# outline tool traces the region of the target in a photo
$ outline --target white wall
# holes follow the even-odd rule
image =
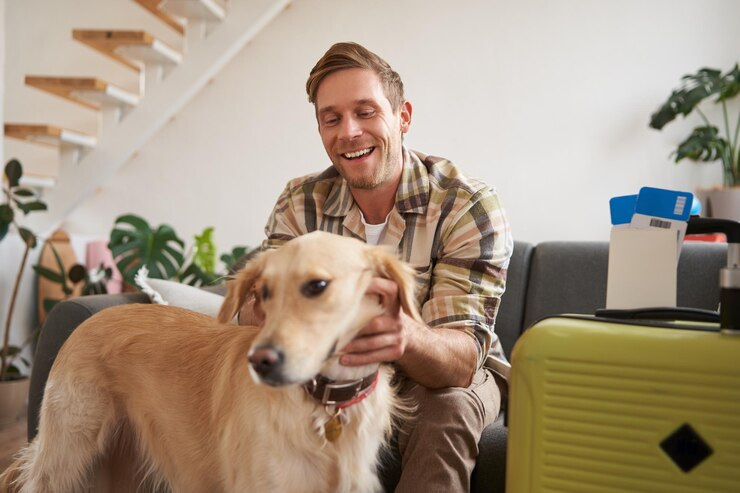
[[[189,106],[134,157],[115,179],[74,213],[65,224],[72,233],[107,236],[115,216],[127,212],[139,213],[155,224],[169,222],[186,240],[206,226],[214,225],[221,250],[238,243],[259,244],[266,216],[287,179],[325,167],[328,163],[317,134],[311,106],[306,101],[304,82],[311,67],[333,41],[357,40],[387,59],[402,76],[415,110],[409,146],[450,158],[470,173],[495,185],[503,196],[516,238],[531,241],[608,238],[608,198],[634,192],[644,185],[689,190],[720,181],[720,166],[673,165],[667,156],[692,126],[680,121],[660,133],[646,127],[650,114],[665,100],[682,75],[708,65],[726,70],[738,60],[740,3],[734,0],[533,0],[518,2],[474,0],[455,2],[444,0],[298,0],[264,30]],[[80,14],[89,25],[98,17],[93,0],[79,0],[86,8],[66,9],[59,0],[27,0],[8,7],[8,32],[21,40],[8,46],[8,75],[7,118],[43,117],[46,106],[77,128],[90,126],[88,111],[18,85],[21,68],[32,64],[36,73],[50,66],[58,73],[110,71],[117,67],[78,44],[61,45]],[[126,17],[121,1],[107,0],[101,22],[121,27],[150,20],[148,14]],[[40,5],[55,5],[53,15],[37,24],[13,21]],[[73,56],[59,56],[66,48]],[[27,57],[29,50],[41,58]]]
[[[10,232],[0,243],[0,349],[2,345],[2,339],[5,330],[7,313],[13,288],[20,265],[24,249],[23,242],[17,234]],[[28,330],[11,330],[10,344],[15,345],[22,343],[30,329],[35,323],[35,314],[29,307],[34,306],[27,300],[32,290],[32,273],[29,261],[24,270],[24,274],[21,283],[20,300],[14,313],[12,329],[22,327]],[[1,29],[0,34],[0,121],[3,120],[5,111],[4,96],[6,92],[5,88],[6,46],[6,29]],[[0,181],[4,176],[4,169],[6,161],[11,158],[4,151],[4,140],[0,144]],[[0,0],[0,26],[5,26],[6,12],[5,0]],[[0,202],[4,202],[6,197],[0,197]]]
[[[0,34],[0,121],[2,121],[4,116],[4,99],[5,87],[4,83],[5,67],[5,31],[4,27],[5,23],[5,0],[0,0],[0,26],[4,26]],[[5,161],[4,156],[4,138],[0,143],[0,162],[4,168]]]

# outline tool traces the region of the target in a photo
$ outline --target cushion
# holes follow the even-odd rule
[[[174,306],[184,308],[216,318],[224,299],[221,295],[174,281],[148,278],[148,270],[143,266],[137,273],[135,281],[144,293],[148,295],[152,303]]]

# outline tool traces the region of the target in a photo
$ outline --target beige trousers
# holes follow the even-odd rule
[[[477,372],[469,388],[456,387],[441,389],[430,389],[406,380],[400,387],[400,394],[411,399],[418,405],[416,417],[402,423],[398,435],[398,447],[401,457],[401,477],[395,493],[467,493],[470,488],[470,477],[475,465],[478,453],[478,444],[483,430],[496,419],[500,409],[501,393],[492,374],[484,368]]]

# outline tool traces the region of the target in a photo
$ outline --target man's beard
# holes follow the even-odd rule
[[[403,159],[401,151],[401,138],[393,139],[377,167],[373,170],[372,175],[356,177],[349,175],[341,164],[333,163],[340,174],[348,183],[351,188],[363,190],[371,190],[376,188],[384,183],[392,176],[399,165],[399,161]],[[375,146],[373,153],[380,152],[381,146]],[[392,151],[398,149],[396,153]]]

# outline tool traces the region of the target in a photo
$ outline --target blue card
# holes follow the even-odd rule
[[[635,211],[638,197],[638,195],[628,195],[624,196],[612,197],[609,202],[611,217],[611,221],[612,225],[629,224]]]
[[[693,195],[689,192],[675,191],[649,187],[642,187],[640,191],[635,209],[635,213],[658,218],[662,218],[671,221],[688,221],[692,207]]]

